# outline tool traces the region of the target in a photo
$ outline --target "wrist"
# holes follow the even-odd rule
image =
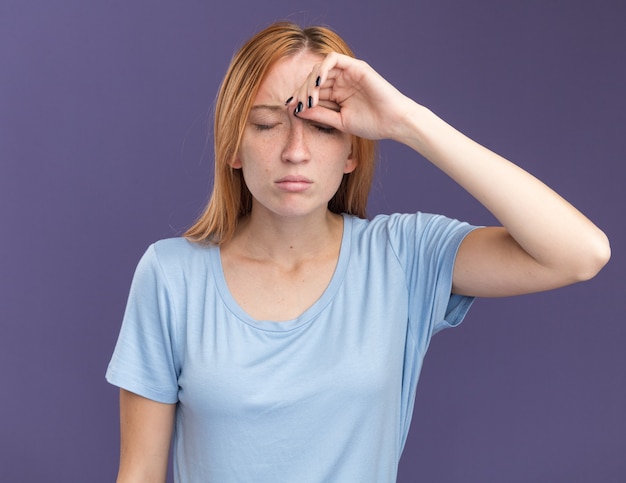
[[[394,123],[389,127],[392,131],[390,138],[421,152],[420,146],[423,146],[425,135],[425,128],[430,121],[435,116],[429,109],[409,99],[407,105],[404,111],[400,116],[398,122]]]

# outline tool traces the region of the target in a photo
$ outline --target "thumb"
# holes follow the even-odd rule
[[[314,123],[318,123],[327,126],[343,131],[345,130],[342,120],[342,117],[338,107],[326,107],[320,104],[307,108],[297,113],[293,113],[298,117]]]

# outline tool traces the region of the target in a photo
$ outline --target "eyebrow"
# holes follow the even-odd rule
[[[285,110],[285,105],[269,104],[259,104],[251,107],[251,112],[257,110],[269,110],[273,112],[281,112]],[[319,106],[340,113],[341,109],[339,105],[332,101],[320,100],[319,102]]]
[[[270,110],[274,112],[282,111],[286,108],[282,105],[269,105],[263,104],[261,105],[256,105],[252,106],[251,111],[257,110],[261,110],[265,109]]]

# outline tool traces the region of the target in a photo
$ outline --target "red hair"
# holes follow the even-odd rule
[[[244,182],[241,170],[232,168],[230,163],[237,155],[249,112],[260,85],[269,69],[279,60],[303,51],[309,51],[315,54],[325,55],[333,51],[354,57],[353,53],[344,40],[328,28],[316,26],[304,28],[289,22],[277,22],[253,36],[233,57],[219,91],[216,106],[214,127],[215,157],[215,175],[212,195],[203,213],[185,235],[189,240],[219,244],[228,241],[233,235],[239,218],[249,213],[252,208],[252,197]],[[328,209],[335,213],[346,213],[366,218],[366,205],[374,174],[376,142],[353,136],[352,145],[352,155],[357,161],[357,167],[353,172],[345,174],[336,194],[329,202]]]

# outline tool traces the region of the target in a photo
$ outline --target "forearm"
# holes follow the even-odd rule
[[[175,410],[175,405],[158,403],[121,389],[120,394],[120,416],[121,438],[120,464],[117,483],[165,482],[166,478],[169,449],[173,426]]]
[[[517,166],[473,141],[443,121],[426,108],[415,104],[405,117],[406,121],[400,124],[395,139],[413,148],[451,177],[487,208],[500,222],[519,245],[541,265],[553,270],[561,271],[574,279],[587,279],[594,275],[607,261],[609,254],[609,246],[605,234],[575,208],[542,182]]]

